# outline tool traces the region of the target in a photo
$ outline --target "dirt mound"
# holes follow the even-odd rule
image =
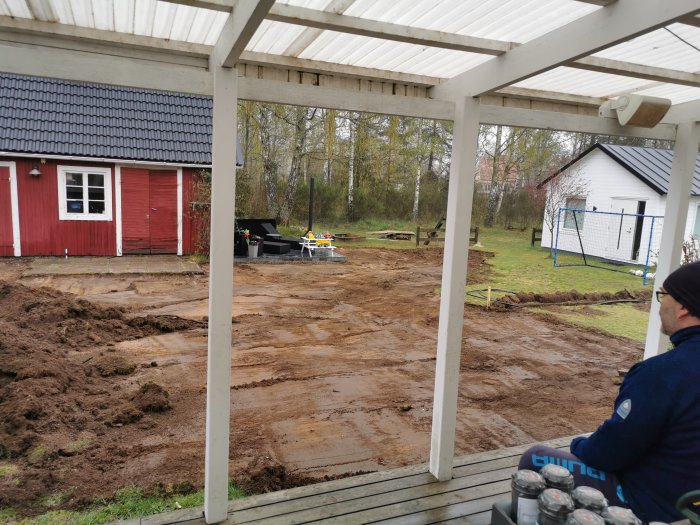
[[[171,405],[169,399],[169,393],[161,386],[153,382],[149,382],[141,386],[134,400],[135,405],[141,410],[145,412],[163,412],[170,409]]]
[[[137,366],[116,351],[113,343],[201,325],[186,320],[153,316],[131,319],[125,318],[125,308],[103,307],[60,291],[44,288],[34,289],[15,283],[0,282],[0,434],[0,459],[26,456],[42,434],[48,432],[89,430],[99,435],[104,425],[130,423],[140,420],[144,412],[157,412],[169,409],[168,393],[158,385],[145,385],[132,401],[119,392],[114,393],[110,377],[131,375]]]
[[[250,494],[255,494],[266,493],[327,481],[366,474],[373,471],[361,471],[351,472],[333,476],[327,475],[320,477],[307,476],[289,471],[284,465],[278,464],[272,464],[259,467],[249,476],[236,480],[238,487]]]
[[[583,304],[617,300],[646,301],[650,300],[652,293],[648,290],[640,290],[636,291],[622,290],[617,292],[591,293],[583,293],[576,290],[572,290],[568,292],[544,293],[521,292],[514,294],[506,295],[499,299],[499,303],[506,306],[511,305],[519,305],[536,303],[547,304],[576,303]]]
[[[242,479],[238,481],[239,487],[250,494],[257,494],[271,492],[316,483],[319,479],[294,473],[287,470],[284,465],[277,464],[265,466],[252,473],[249,477]]]

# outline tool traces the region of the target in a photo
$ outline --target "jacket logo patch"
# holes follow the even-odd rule
[[[632,406],[631,399],[626,399],[617,408],[616,412],[622,419],[626,419],[626,417],[630,414]]]

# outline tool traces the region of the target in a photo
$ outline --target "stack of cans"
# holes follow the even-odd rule
[[[599,490],[586,486],[575,487],[574,478],[568,469],[558,465],[548,464],[538,472],[527,470],[516,471],[511,477],[512,497],[512,520],[519,525],[643,525],[630,509],[613,506],[608,506],[607,500]]]

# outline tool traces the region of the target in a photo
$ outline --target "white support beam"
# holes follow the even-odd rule
[[[28,19],[0,16],[0,39],[9,41],[22,42],[37,44],[36,38],[42,36],[50,37],[53,41],[50,47],[63,47],[67,41],[79,42],[91,46],[85,50],[107,54],[123,54],[125,48],[130,50],[137,49],[153,52],[162,52],[192,56],[208,59],[214,46],[176,41],[160,38],[89,28],[57,23],[51,23]],[[164,54],[163,62],[167,55]]]
[[[11,73],[124,86],[163,90],[168,87],[179,92],[207,95],[212,95],[212,79],[207,70],[197,67],[114,56],[18,43],[0,41],[0,71]]]
[[[183,5],[217,11],[224,12],[230,12],[236,4],[236,0],[159,0],[174,4]]]
[[[454,453],[460,356],[464,318],[464,306],[469,236],[477,155],[477,146],[479,130],[479,102],[473,99],[462,98],[456,102],[455,107],[453,144],[449,183],[439,322],[430,459],[430,472],[440,481],[451,479]]]
[[[642,128],[627,126],[620,126],[616,119],[581,115],[552,111],[543,111],[527,109],[482,105],[480,112],[481,124],[503,125],[519,127],[590,133],[604,135],[623,136],[669,140],[674,140],[676,135],[676,127],[671,124],[660,124],[653,128]]]
[[[604,73],[643,79],[667,83],[670,83],[695,87],[700,87],[700,74],[643,65],[591,56],[582,58],[566,65],[573,68]]]
[[[422,86],[433,86],[442,80],[437,77],[411,74],[340,64],[258,52],[245,51],[240,55],[239,63],[285,68],[326,75],[338,75],[387,82],[397,82]]]
[[[450,120],[454,117],[453,103],[447,101],[377,94],[293,83],[246,78],[240,78],[239,83],[239,93],[241,99],[264,102],[332,108],[344,110]],[[676,126],[672,124],[660,124],[653,128],[621,127],[616,119],[611,119],[568,113],[489,105],[481,104],[480,119],[483,124],[501,125],[578,132],[585,132],[603,135],[625,136],[666,140],[674,140],[676,135]]]
[[[664,219],[656,271],[654,289],[658,290],[671,272],[679,267],[685,231],[700,136],[700,124],[693,122],[686,122],[679,125],[674,151],[669,190],[666,199]],[[660,303],[652,296],[649,321],[645,346],[644,359],[655,356],[668,350],[669,338],[661,332],[661,322],[659,316]]]
[[[513,48],[515,44],[497,40],[453,34],[366,19],[306,8],[280,4],[276,4],[266,17],[270,20],[334,31],[382,39],[455,50],[495,55],[499,55]]]
[[[684,17],[678,20],[678,22],[683,24],[690,25],[696,27],[700,27],[700,16],[696,15],[692,16]]]
[[[697,122],[700,121],[700,100],[696,100],[680,104],[673,105],[661,122],[665,123]]]
[[[315,28],[308,27],[289,44],[282,54],[290,56],[297,57],[306,49],[322,34],[323,30]],[[331,0],[324,8],[325,11],[337,14],[343,14],[356,0]]]
[[[235,208],[235,175],[237,132],[237,91],[238,77],[235,69],[212,66],[214,92],[213,109],[212,183],[208,330],[207,396],[206,413],[204,513],[207,524],[223,522],[227,518],[231,364],[232,305],[233,299],[233,255]]]
[[[76,51],[0,41],[0,71],[11,73],[150,89],[161,89],[173,85],[178,92],[211,96],[213,92],[211,73],[199,68]],[[240,82],[240,95],[241,99],[287,104],[304,105],[447,120],[453,119],[453,103],[448,101],[390,95],[270,80],[242,78]],[[545,111],[522,108],[482,105],[481,114],[482,123],[508,125],[532,128],[552,129],[669,140],[675,140],[675,123],[699,112],[700,107],[692,102],[672,108],[664,122],[650,129],[619,126],[616,120],[552,111]]]
[[[432,92],[434,98],[455,98],[463,96],[476,96],[496,90],[625,41],[668,24],[680,18],[700,11],[697,0],[677,0],[666,2],[654,0],[619,0],[612,4],[533,40],[504,54],[494,58],[434,88]]]
[[[618,0],[576,0],[580,2],[592,4],[600,6],[607,6]]]
[[[228,18],[212,53],[213,62],[215,66],[232,67],[238,62],[239,57],[272,6],[275,0],[238,0],[231,16]]]
[[[270,81],[247,78],[240,78],[239,83],[240,98],[255,101],[329,108],[392,115],[412,116],[422,118],[431,118],[445,120],[452,120],[454,113],[453,104],[447,101],[438,101],[422,98],[374,93],[333,88],[286,82]]]

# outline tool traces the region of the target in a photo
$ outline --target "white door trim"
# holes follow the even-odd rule
[[[180,166],[177,170],[177,234],[178,238],[177,247],[177,256],[183,256],[183,170]]]
[[[115,227],[116,249],[116,256],[123,256],[122,245],[123,238],[122,221],[122,199],[121,176],[121,172],[122,166],[117,164],[115,167],[114,175],[115,181],[114,180],[115,208]]]
[[[11,214],[12,218],[13,244],[13,253],[15,257],[21,257],[21,247],[20,224],[18,200],[17,177],[16,162],[12,161],[0,161],[0,167],[8,167],[10,176],[9,178],[10,186]]]

